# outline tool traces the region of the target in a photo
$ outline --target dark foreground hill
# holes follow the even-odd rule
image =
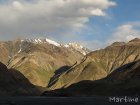
[[[4,64],[0,62],[0,96],[31,96],[40,95],[41,93],[41,91],[39,91],[39,87],[37,87],[31,84],[25,76],[18,71],[14,69],[7,69],[7,68]]]

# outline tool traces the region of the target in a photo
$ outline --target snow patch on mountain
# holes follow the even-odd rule
[[[62,45],[54,41],[47,38],[45,39],[27,39],[23,40],[25,41],[33,43],[38,44],[46,43],[54,45],[58,47],[60,47]]]
[[[19,54],[22,50],[21,45],[20,43],[20,48],[18,52]]]

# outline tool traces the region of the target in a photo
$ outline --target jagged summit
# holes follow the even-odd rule
[[[111,47],[113,47],[127,45],[125,46],[129,45],[127,46],[131,45],[135,45],[135,46],[140,44],[140,38],[135,38],[133,39],[128,42],[115,42],[113,43],[109,46],[106,48]]]
[[[22,44],[20,45],[21,47],[23,43],[27,42],[35,44],[45,44],[45,43],[56,46],[57,47],[64,47],[68,49],[75,50],[79,52],[84,55],[88,54],[90,51],[89,50],[78,43],[69,43],[64,45],[52,40],[47,38],[45,39],[46,38],[42,39],[38,38],[39,39],[29,39],[31,38],[22,40],[21,41]],[[18,51],[21,52],[21,50]]]
[[[136,42],[140,43],[140,38],[135,38],[131,40],[130,39],[129,43],[133,42],[134,44],[135,42],[138,43]]]
[[[121,46],[125,44],[125,42],[115,42],[110,46]]]

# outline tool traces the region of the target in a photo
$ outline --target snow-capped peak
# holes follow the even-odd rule
[[[49,42],[47,43],[52,44],[56,46],[60,46],[60,44],[52,40],[46,38],[46,42]]]
[[[21,40],[21,43],[20,48],[18,52],[19,53],[25,48],[22,48],[26,45],[23,45],[25,41],[26,42],[37,44],[41,44],[45,43],[59,47],[64,47],[69,49],[78,51],[79,52],[84,55],[85,55],[90,52],[89,51],[89,50],[78,43],[69,43],[65,45],[60,44],[54,41],[47,38],[45,39],[41,39],[37,38],[39,39],[29,39]]]
[[[89,50],[84,47],[78,43],[69,43],[63,46],[67,47],[65,48],[70,48],[74,49],[78,51],[84,55],[85,55],[90,52],[89,51]]]
[[[46,43],[54,45],[58,47],[62,46],[58,43],[54,41],[47,38],[45,39],[26,39],[21,41],[21,42],[25,41],[33,43],[38,44]]]

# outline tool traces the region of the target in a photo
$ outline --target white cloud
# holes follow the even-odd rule
[[[124,24],[120,26],[113,32],[112,37],[108,40],[109,44],[113,42],[117,41],[121,42],[119,41],[123,41],[127,42],[137,37],[138,38],[140,38],[140,29],[139,31],[140,27],[140,22],[132,22],[130,23]]]
[[[106,15],[105,10],[109,8],[110,7],[115,5],[115,3],[110,1],[111,0],[30,0],[30,3],[29,0],[5,0],[5,3],[1,4],[0,7],[0,38],[2,39],[7,38],[11,38],[20,35],[24,35],[26,38],[25,34],[30,33],[39,33],[44,32],[53,33],[59,31],[68,31],[80,29],[86,25],[84,24],[88,22],[90,17],[95,16],[104,16]]]

